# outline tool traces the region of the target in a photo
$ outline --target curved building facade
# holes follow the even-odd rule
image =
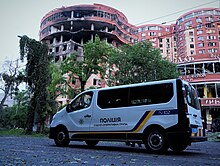
[[[128,21],[125,15],[119,11],[113,8],[104,5],[98,4],[92,5],[79,5],[59,8],[53,10],[44,16],[41,21],[40,28],[40,40],[47,43],[49,47],[50,52],[55,56],[55,61],[66,58],[66,55],[72,52],[77,51],[79,56],[83,56],[82,48],[84,43],[92,39],[97,35],[103,40],[105,40],[109,43],[116,47],[124,44],[133,43],[137,42],[138,38],[137,33],[137,27],[134,26],[128,23]]]
[[[176,31],[177,57],[175,57],[174,61],[177,65],[182,78],[183,79],[189,82],[197,88],[201,100],[203,115],[206,124],[208,129],[211,130],[211,126],[212,120],[220,116],[220,8],[205,8],[204,9],[194,10],[187,13],[183,15],[177,20],[176,25]]]

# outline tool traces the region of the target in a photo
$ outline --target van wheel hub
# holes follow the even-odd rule
[[[161,148],[161,147],[163,144],[163,140],[162,136],[158,133],[155,133],[149,136],[149,142],[148,142],[150,147],[153,149],[157,149]]]
[[[65,140],[65,133],[61,131],[61,133],[60,131],[57,135],[57,139],[58,141],[62,141]]]

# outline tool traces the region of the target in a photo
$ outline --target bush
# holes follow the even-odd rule
[[[5,108],[1,113],[0,111],[0,127],[3,128],[9,129],[16,128],[21,128],[25,129],[26,128],[27,112],[27,108],[25,106],[19,105],[21,106],[15,105],[11,106],[13,107],[9,107]]]

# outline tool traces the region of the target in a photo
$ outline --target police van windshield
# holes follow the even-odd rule
[[[196,89],[195,90],[192,86],[188,85],[185,85],[186,95],[187,103],[194,108],[199,110],[200,109],[200,105]]]

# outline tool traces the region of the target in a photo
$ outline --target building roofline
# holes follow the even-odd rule
[[[177,21],[183,17],[189,14],[190,14],[201,11],[214,10],[219,10],[220,12],[220,8],[201,8],[193,10],[187,12],[183,14],[175,20]]]
[[[122,17],[124,21],[128,23],[128,20],[126,16],[120,11],[116,9],[109,6],[108,6],[101,4],[96,3],[92,4],[84,4],[74,5],[68,6],[64,6],[57,8],[54,9],[45,14],[41,20],[41,24],[43,20],[48,17],[60,11],[62,12],[63,11],[73,8],[73,9],[76,8],[76,9],[79,8],[83,8],[87,7],[89,8],[98,9],[100,8],[101,10],[105,8],[105,11],[108,11],[106,10],[107,8],[110,13],[116,13],[120,16],[118,17]]]

